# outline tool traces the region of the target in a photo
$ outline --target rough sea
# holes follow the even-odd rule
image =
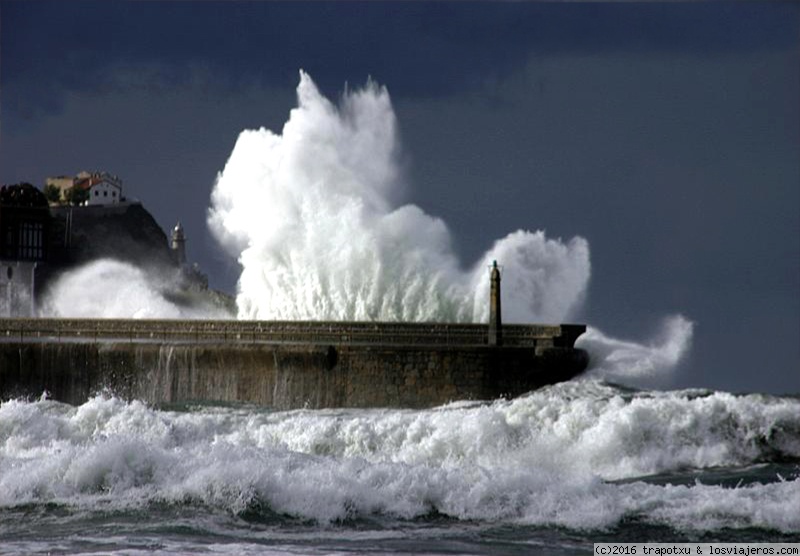
[[[273,411],[253,406],[188,405],[156,407],[101,394],[76,407],[47,399],[5,401],[0,406],[0,554],[590,554],[593,542],[800,542],[800,398],[694,390],[662,391],[631,390],[588,378],[548,387],[513,400],[459,402],[427,410],[370,409]]]

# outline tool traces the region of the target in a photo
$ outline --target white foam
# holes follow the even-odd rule
[[[142,405],[99,396],[76,408],[50,401],[6,402],[0,406],[0,506],[53,501],[82,507],[136,507],[153,502],[201,502],[239,513],[257,502],[277,511],[322,522],[377,513],[411,519],[435,510],[457,518],[587,528],[610,527],[629,516],[686,529],[716,529],[722,527],[768,527],[783,531],[800,531],[800,517],[792,508],[799,496],[800,480],[795,476],[771,483],[729,489],[714,485],[660,486],[641,482],[609,483],[608,479],[626,479],[693,468],[745,466],[779,455],[784,459],[800,459],[800,400],[765,396],[736,396],[719,392],[624,392],[593,380],[549,387],[519,399],[485,404],[460,404],[424,411],[396,410],[267,412],[213,408],[184,413],[157,411]]]

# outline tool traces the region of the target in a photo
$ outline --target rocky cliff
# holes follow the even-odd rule
[[[127,203],[119,205],[74,207],[53,207],[50,212],[53,216],[52,239],[54,250],[53,264],[60,267],[76,265],[100,258],[113,258],[145,268],[154,267],[175,267],[166,235],[149,212],[139,203]]]

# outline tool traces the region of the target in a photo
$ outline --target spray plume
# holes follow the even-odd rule
[[[500,240],[467,271],[454,252],[446,224],[413,205],[394,206],[392,200],[402,188],[399,169],[396,121],[387,90],[370,81],[363,89],[345,92],[338,108],[322,96],[307,73],[301,72],[297,93],[298,101],[280,135],[265,129],[243,131],[214,187],[208,221],[212,232],[242,266],[237,298],[240,319],[378,320],[385,321],[485,321],[488,314],[487,262],[495,258],[505,266],[506,321],[561,321],[573,314],[582,300],[590,274],[588,243],[579,236],[566,243],[546,238],[543,232],[517,231]]]
[[[321,95],[309,75],[301,71],[297,90],[298,106],[292,111],[280,135],[263,128],[243,131],[214,187],[207,221],[215,237],[242,266],[237,295],[238,317],[244,319],[420,321],[487,322],[489,283],[485,265],[495,258],[505,267],[503,284],[504,316],[507,322],[566,322],[580,309],[591,273],[588,241],[578,236],[566,242],[546,238],[543,232],[516,231],[495,242],[491,249],[467,270],[453,251],[450,233],[445,223],[411,204],[395,206],[392,201],[403,188],[398,161],[399,148],[396,120],[387,90],[370,81],[363,89],[345,92],[338,108]],[[591,327],[579,344],[590,352],[596,376],[642,384],[672,371],[689,348],[693,324],[680,315],[668,318],[658,338],[645,345],[611,338]]]
[[[646,344],[612,338],[595,327],[588,327],[587,331],[576,341],[577,346],[589,352],[591,357],[589,376],[636,387],[653,387],[670,378],[673,371],[683,359],[690,349],[695,324],[681,315],[673,315],[664,319],[658,333]]]

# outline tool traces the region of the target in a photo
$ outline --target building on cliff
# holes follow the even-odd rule
[[[45,181],[45,187],[56,188],[59,192],[59,203],[72,202],[72,194],[77,190],[80,194],[81,204],[88,206],[108,205],[117,204],[124,201],[122,193],[122,181],[119,177],[106,172],[92,172],[82,171],[74,177],[66,176],[48,177]]]

